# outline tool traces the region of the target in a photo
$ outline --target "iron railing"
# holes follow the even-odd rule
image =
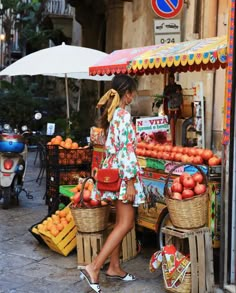
[[[71,16],[73,12],[72,13],[72,8],[68,3],[67,5],[66,0],[49,0],[46,2],[45,9],[45,13],[47,14],[62,15],[66,15]]]

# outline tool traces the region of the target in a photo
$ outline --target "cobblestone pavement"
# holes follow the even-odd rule
[[[32,293],[45,293],[76,292],[83,293],[92,292],[86,282],[80,280],[79,271],[77,268],[77,257],[76,250],[66,257],[56,253],[51,250],[37,241],[28,230],[34,224],[41,221],[47,214],[47,207],[44,202],[43,197],[45,193],[45,177],[42,181],[41,185],[35,182],[39,169],[39,161],[34,165],[35,152],[29,152],[27,172],[25,180],[25,187],[33,196],[32,200],[26,198],[24,194],[20,195],[20,202],[19,206],[13,206],[7,210],[2,210],[2,203],[0,200],[0,275],[0,293]],[[124,269],[129,272],[135,274],[138,278],[135,282],[125,283],[121,281],[107,281],[103,271],[101,275],[100,282],[103,292],[138,293],[136,292],[154,293],[165,292],[163,282],[161,271],[150,273],[148,267],[150,257],[153,251],[144,247],[139,255],[133,259],[123,264]]]

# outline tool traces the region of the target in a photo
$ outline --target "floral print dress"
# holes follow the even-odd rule
[[[126,201],[126,195],[127,185],[126,181],[132,178],[135,178],[134,186],[137,192],[133,204],[136,207],[145,202],[145,195],[143,189],[143,184],[140,177],[142,171],[137,160],[135,152],[136,143],[136,139],[135,130],[131,120],[131,116],[129,112],[121,108],[117,108],[114,113],[112,119],[110,123],[108,134],[105,145],[106,153],[106,157],[103,163],[102,168],[118,168],[120,173],[120,177],[122,178],[120,191],[115,193],[113,192],[104,192],[102,195],[102,199],[121,200],[125,203]]]

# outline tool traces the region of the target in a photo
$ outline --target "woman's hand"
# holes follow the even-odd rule
[[[133,179],[129,180],[127,182],[126,200],[132,203],[134,202],[135,197],[136,193],[137,193],[135,188],[134,185],[134,180]]]

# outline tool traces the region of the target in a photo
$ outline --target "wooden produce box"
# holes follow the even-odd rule
[[[96,233],[82,233],[78,232],[76,236],[77,240],[77,253],[78,269],[84,268],[88,264],[92,262],[94,258],[98,255],[106,239],[113,228],[113,225],[110,225],[106,230]],[[128,261],[128,260],[133,258],[137,255],[136,238],[135,228],[133,228],[126,236],[123,240],[122,245],[121,258],[120,258],[122,262]],[[108,263],[109,259],[105,262]]]
[[[71,220],[57,236],[53,236],[52,234],[47,231],[39,230],[39,233],[42,238],[49,248],[56,252],[65,256],[67,256],[76,246],[76,236],[77,228],[74,221],[73,217],[71,217]],[[67,206],[64,210],[68,212],[69,211],[70,211],[69,207]]]
[[[45,232],[40,232],[40,234],[44,241],[49,247],[50,249],[63,255],[66,256],[76,247],[76,235],[77,229],[75,225],[73,218],[70,223],[55,237],[50,234],[51,233]]]
[[[162,228],[162,232],[166,235],[166,240],[168,244],[174,243],[177,240],[187,240],[188,252],[190,256],[191,266],[191,293],[211,292],[215,292],[214,289],[215,283],[214,278],[213,255],[213,251],[211,243],[212,240],[210,231],[207,227],[189,230],[182,229],[176,228],[172,226],[167,226]]]

